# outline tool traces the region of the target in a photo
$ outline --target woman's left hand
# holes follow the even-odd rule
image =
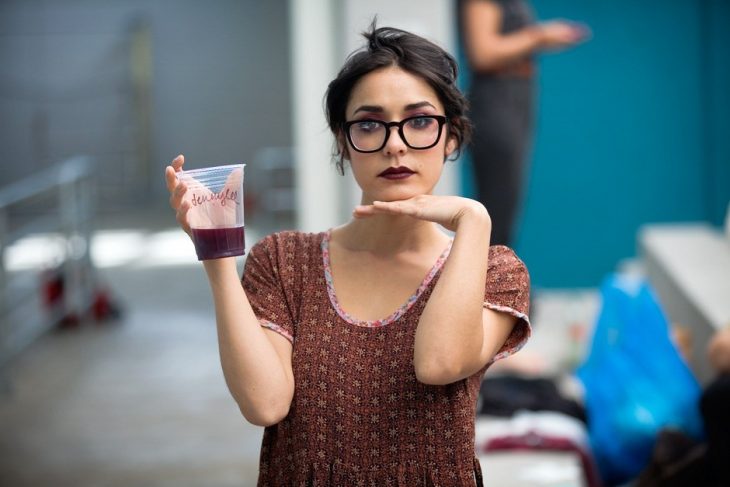
[[[491,219],[487,210],[481,203],[471,199],[454,196],[419,195],[409,199],[389,202],[375,201],[370,205],[358,205],[353,212],[353,216],[357,218],[364,218],[379,214],[404,215],[419,219],[433,222],[439,224],[450,231],[457,231],[459,225],[466,221],[472,221],[487,225],[489,231],[491,232]]]

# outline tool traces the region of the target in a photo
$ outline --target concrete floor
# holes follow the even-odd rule
[[[0,398],[0,486],[230,486],[255,485],[261,429],[245,422],[228,393],[219,366],[215,329],[208,307],[195,305],[204,301],[205,283],[200,268],[153,270],[116,270],[107,273],[126,304],[124,320],[107,326],[87,325],[80,329],[49,334],[28,349],[10,369],[10,391]],[[188,288],[183,296],[168,292],[169,288]]]
[[[78,329],[46,334],[24,352],[4,371],[8,386],[0,396],[0,486],[114,487],[119,486],[255,486],[262,429],[246,423],[227,391],[218,360],[212,304],[203,272],[192,256],[184,263],[150,266],[145,256],[136,254],[128,261],[100,268],[100,278],[109,285],[124,308],[123,319],[115,323],[83,325]],[[575,323],[589,325],[597,303],[594,292],[544,294],[536,308],[534,341],[525,348],[524,356],[537,372],[558,370],[574,352],[565,336]],[[491,486],[514,485],[508,478],[501,480],[486,474]],[[563,480],[560,484],[535,482],[528,485],[578,486]],[[247,241],[253,243],[258,235],[247,228]]]

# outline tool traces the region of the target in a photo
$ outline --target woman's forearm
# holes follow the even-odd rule
[[[480,358],[484,340],[483,319],[483,306],[491,228],[491,221],[485,209],[481,207],[472,210],[460,220],[450,254],[422,315],[416,333],[414,349],[414,362],[417,376],[422,382],[443,384],[450,383],[470,375],[481,367]]]
[[[293,395],[294,386],[291,368],[291,345],[275,345],[267,333],[259,324],[240,282],[234,258],[204,261],[215,305],[220,358],[227,385],[243,414],[252,423],[265,426],[279,422],[288,412]]]

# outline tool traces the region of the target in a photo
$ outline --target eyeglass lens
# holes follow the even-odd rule
[[[440,135],[440,124],[437,118],[426,116],[405,119],[399,123],[399,131],[408,146],[415,149],[431,147],[436,144]],[[350,139],[356,149],[364,151],[374,151],[379,150],[385,145],[390,129],[385,122],[373,120],[364,120],[352,124],[349,128]]]

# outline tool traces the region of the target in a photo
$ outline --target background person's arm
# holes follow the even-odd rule
[[[493,2],[484,0],[466,0],[461,13],[464,32],[464,41],[466,53],[471,69],[477,71],[492,71],[510,65],[542,50],[554,50],[566,48],[585,40],[588,31],[584,26],[561,20],[557,20],[534,24],[506,34],[501,34],[502,12],[499,6]]]

